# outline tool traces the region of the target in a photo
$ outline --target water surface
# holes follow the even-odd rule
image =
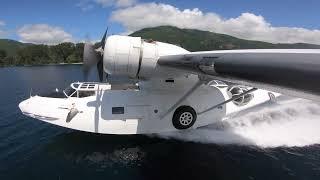
[[[320,179],[320,144],[319,117],[320,108],[317,104],[306,101],[300,101],[273,107],[268,107],[253,111],[243,116],[235,118],[218,126],[209,127],[189,132],[147,136],[141,135],[126,136],[122,135],[102,135],[76,131],[48,124],[22,115],[18,108],[18,103],[29,97],[32,88],[31,94],[42,93],[65,87],[73,81],[82,81],[81,65],[66,65],[62,66],[48,66],[0,68],[0,140],[0,179],[141,179],[259,179]],[[88,79],[95,80],[95,73]]]

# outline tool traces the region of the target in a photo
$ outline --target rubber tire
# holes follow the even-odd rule
[[[172,120],[173,125],[175,128],[180,130],[187,129],[193,126],[197,118],[197,115],[195,111],[192,107],[188,106],[180,106],[179,109],[178,107],[174,113]],[[189,112],[193,115],[193,119],[191,123],[190,124],[186,126],[187,125],[182,125],[179,120],[182,113],[184,113],[185,112]]]

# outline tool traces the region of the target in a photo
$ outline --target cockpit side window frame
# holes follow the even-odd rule
[[[67,98],[73,97],[80,98],[92,96],[96,95],[96,92],[99,88],[99,84],[88,82],[86,82],[82,83],[78,82],[76,83],[72,83],[69,87],[64,90],[63,89],[63,93],[66,97]],[[74,91],[69,95],[68,96],[70,90]],[[81,95],[82,91],[84,95]],[[77,93],[76,95],[75,97],[75,93]]]
[[[68,88],[70,88],[74,90],[69,96],[66,92],[67,87],[65,90],[63,90],[64,95],[68,98],[73,97],[76,92],[77,94],[77,98],[78,96],[78,89],[74,88],[71,84]]]

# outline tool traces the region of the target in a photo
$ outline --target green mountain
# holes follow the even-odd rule
[[[150,28],[146,28],[133,33],[131,36],[138,36],[147,39],[152,39],[158,41],[165,42],[178,45],[190,51],[220,50],[229,49],[264,49],[268,48],[299,49],[303,48],[310,49],[320,49],[320,45],[306,44],[301,43],[295,44],[275,44],[258,41],[251,41],[237,38],[232,36],[204,31],[188,29],[181,29],[169,26],[159,26],[161,27]],[[82,62],[83,51],[84,43],[63,43],[56,45],[38,45],[26,43],[22,43],[17,41],[5,39],[0,39],[0,66],[25,65],[50,64],[63,63],[73,63]],[[98,43],[94,46],[99,47]]]
[[[75,63],[82,62],[83,51],[84,43],[78,43],[76,44],[67,42],[56,45],[41,45],[26,43],[22,43],[17,41],[5,39],[0,39],[0,66],[25,65],[35,65],[46,64],[69,63]]]
[[[220,50],[233,49],[320,49],[320,45],[306,44],[301,43],[295,44],[275,44],[259,41],[253,41],[241,39],[232,36],[205,31],[196,30],[190,29],[180,29],[176,27],[168,26],[159,26],[161,27],[150,28],[146,28],[133,33],[129,36],[141,37],[145,39],[150,39],[158,41],[165,42],[178,45],[190,51]]]
[[[14,40],[4,39],[0,39],[0,50],[4,50],[7,54],[7,56],[12,56],[16,54],[18,50],[23,48],[31,44],[26,43],[22,43]]]

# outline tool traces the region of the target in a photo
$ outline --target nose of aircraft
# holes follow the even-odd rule
[[[21,112],[25,114],[28,113],[28,108],[29,100],[31,99],[26,99],[28,100],[25,100],[20,103],[19,102],[19,106],[18,104],[20,111],[21,109]]]

